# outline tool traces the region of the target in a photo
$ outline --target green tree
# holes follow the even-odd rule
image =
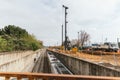
[[[6,51],[7,45],[7,41],[0,36],[0,51]]]
[[[42,42],[38,41],[35,37],[34,35],[29,34],[26,30],[14,25],[9,25],[7,26],[3,27],[5,28],[0,29],[0,34],[2,42],[4,41],[5,45],[3,47],[5,48],[1,48],[1,51],[7,50],[6,51],[21,50],[36,50],[42,47]]]

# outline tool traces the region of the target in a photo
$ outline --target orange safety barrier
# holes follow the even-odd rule
[[[94,76],[90,76],[76,75],[66,75],[60,74],[62,75],[58,74],[51,74],[37,73],[27,73],[13,72],[0,72],[0,77],[5,77],[5,80],[10,80],[11,77],[15,77],[18,79],[16,80],[20,80],[24,78],[28,78],[30,80],[35,80],[39,79],[46,80],[120,80],[120,78],[118,77],[108,77]]]

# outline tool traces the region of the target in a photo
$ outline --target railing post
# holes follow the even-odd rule
[[[43,80],[50,80],[48,79],[50,78],[47,77],[43,78]]]
[[[11,77],[5,76],[5,80],[9,80],[10,78]]]
[[[29,79],[30,80],[34,80],[34,77],[30,76]]]
[[[58,80],[63,80],[60,78],[60,77],[56,79]],[[66,80],[66,79],[65,78],[65,80]]]
[[[17,80],[22,80],[22,78],[21,77],[17,77]]]

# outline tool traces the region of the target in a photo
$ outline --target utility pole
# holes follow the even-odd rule
[[[119,46],[119,38],[117,38],[117,43]]]
[[[62,26],[62,47],[63,45],[63,24]]]
[[[68,7],[63,5],[63,7],[65,10],[65,41],[64,46],[65,44],[65,50],[67,50],[67,11]]]
[[[78,51],[79,49],[79,31],[78,33]]]

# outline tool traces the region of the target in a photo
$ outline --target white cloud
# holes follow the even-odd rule
[[[60,20],[63,19],[63,14],[62,14],[64,10],[62,8],[62,4],[63,4],[69,7],[68,12],[68,35],[70,38],[71,39],[77,38],[77,32],[81,30],[86,30],[90,35],[91,33],[91,39],[93,42],[96,41],[101,41],[101,37],[104,36],[109,38],[109,40],[114,41],[116,41],[116,37],[119,36],[120,16],[120,1],[118,0],[33,0],[1,0],[0,3],[0,27],[2,27],[6,25],[13,24],[24,28],[31,33],[32,33],[39,39],[43,40],[45,44],[45,45],[49,45],[56,44],[56,42],[61,42],[61,25],[64,20]],[[112,36],[113,36],[115,37],[111,37]]]
[[[100,42],[102,40],[101,37],[104,36],[104,38],[108,37],[109,39],[109,41],[116,41],[116,37],[120,37],[120,36],[117,36],[120,34],[119,31],[120,28],[117,26],[120,26],[119,19],[120,19],[119,15],[120,17],[120,1],[118,0],[66,0],[66,2],[64,3],[64,0],[63,3],[65,4],[68,6],[69,6],[69,16],[68,14],[70,22],[69,25],[70,28],[68,29],[71,29],[69,33],[73,36],[73,32],[74,33],[75,36],[77,32],[75,34],[74,31],[75,31],[79,30],[78,31],[82,29],[82,30],[86,30],[87,32],[91,34],[91,40],[93,41]],[[71,27],[75,26],[74,27],[74,28]]]

